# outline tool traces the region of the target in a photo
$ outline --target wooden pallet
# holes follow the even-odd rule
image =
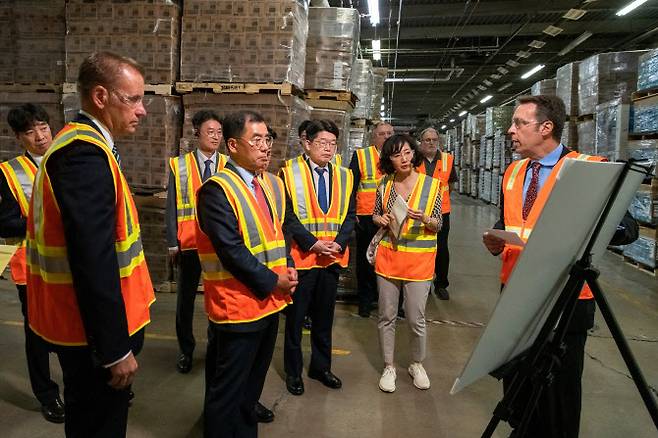
[[[650,132],[646,133],[629,133],[628,135],[628,139],[631,140],[651,140],[658,139],[658,132]]]
[[[344,102],[348,102],[354,107],[359,99],[354,93],[350,91],[346,91],[324,90],[312,89],[314,90],[305,90],[305,96],[307,99],[318,100],[339,101]]]
[[[351,125],[352,127],[363,128],[367,127],[371,125],[372,125],[372,121],[368,119],[352,119],[351,121]]]
[[[575,121],[583,122],[581,121],[587,121],[594,120],[595,116],[594,114],[583,114],[585,115],[573,116]]]
[[[256,94],[273,93],[284,95],[292,95],[303,96],[303,92],[296,86],[288,82],[278,83],[251,83],[233,82],[225,83],[203,82],[177,82],[175,87],[177,92],[182,93],[190,93],[194,91],[209,91],[216,94],[231,93]]]
[[[172,84],[145,84],[144,88],[145,94],[153,95],[157,95],[170,96],[172,93]],[[77,93],[77,83],[64,83],[62,89],[64,93]]]
[[[636,91],[631,94],[631,97],[632,101],[635,101],[650,97],[652,97],[658,95],[658,88],[653,88],[649,89]]]
[[[350,102],[344,101],[330,100],[326,100],[310,99],[306,98],[305,101],[306,103],[315,109],[323,110],[322,109],[343,111],[351,113],[354,107]]]
[[[631,266],[640,271],[655,277],[658,273],[658,269],[646,265],[642,263],[632,259],[624,255],[624,261],[627,265]]]
[[[48,93],[62,93],[62,84],[48,83],[0,83],[0,92],[25,92]]]

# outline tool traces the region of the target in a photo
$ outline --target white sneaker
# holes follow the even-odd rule
[[[421,390],[425,390],[430,388],[430,382],[426,372],[422,364],[418,362],[414,362],[408,367],[408,371],[413,380],[414,386]]]
[[[396,371],[394,367],[389,365],[384,368],[382,375],[379,381],[379,387],[382,391],[390,393],[394,392],[396,388],[395,381],[396,383]]]

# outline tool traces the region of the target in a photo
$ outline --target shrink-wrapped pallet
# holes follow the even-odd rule
[[[556,79],[550,78],[552,79],[546,79],[538,81],[532,85],[531,90],[532,95],[556,95]]]
[[[557,69],[556,76],[556,95],[562,99],[565,105],[567,115],[574,116],[578,115],[578,92],[579,66],[580,62],[572,62]]]
[[[638,71],[637,90],[644,90],[656,88],[658,87],[658,49],[654,49],[642,55],[638,59]]]
[[[597,106],[596,115],[596,123],[595,154],[606,158],[610,161],[616,161],[627,158],[627,151],[626,147],[628,139],[629,123],[629,110],[630,108],[628,104],[622,104],[620,100],[616,100],[602,104]]]
[[[503,106],[499,107],[490,107],[486,108],[485,119],[485,135],[489,136],[493,136],[496,131],[499,130],[506,132],[509,128],[511,124],[514,107],[510,106]]]
[[[373,115],[372,98],[374,90],[374,79],[372,61],[365,59],[357,59],[354,64],[352,75],[350,82],[350,87],[359,99],[354,110],[352,117],[358,119],[372,119]]]
[[[633,133],[654,133],[658,132],[658,98],[657,94],[652,96],[643,98],[633,102]]]

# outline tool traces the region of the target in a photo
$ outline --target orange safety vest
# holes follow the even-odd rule
[[[402,227],[399,239],[395,241],[387,232],[378,245],[375,261],[375,272],[384,277],[408,281],[425,281],[433,279],[437,246],[437,234],[420,221],[407,218]],[[423,210],[425,214],[431,215],[436,199],[440,196],[441,184],[439,180],[420,173],[407,203],[410,209]],[[393,175],[389,175],[382,183],[383,187],[382,206],[386,206],[393,186]]]
[[[22,217],[28,218],[29,203],[32,191],[34,181],[37,170],[37,166],[24,154],[13,159],[0,164],[0,170],[4,175],[12,194],[18,203]],[[26,285],[26,255],[25,238],[23,237],[18,239],[17,250],[11,258],[9,263],[12,279],[16,285]]]
[[[449,180],[453,166],[453,157],[451,154],[444,152],[440,152],[441,158],[436,164],[432,176],[442,182],[441,196],[442,202],[442,214],[449,213],[451,212],[451,208],[449,184]],[[424,159],[416,170],[421,173],[427,174],[427,171]]]
[[[603,157],[591,156],[572,151],[562,157],[554,167],[549,176],[540,190],[525,222],[522,217],[523,203],[523,188],[527,166],[531,160],[525,159],[513,162],[508,167],[503,178],[504,208],[504,221],[506,231],[511,231],[517,233],[523,241],[527,241],[539,217],[556,181],[557,176],[566,158],[591,161],[604,161]],[[510,276],[523,248],[515,245],[505,245],[502,255],[501,283],[505,284]],[[580,299],[590,299],[594,296],[586,284],[580,293]]]
[[[370,146],[366,148],[357,149],[356,152],[360,174],[360,179],[356,195],[356,215],[372,215],[374,210],[376,191],[383,175],[379,168],[379,160],[380,156],[379,152],[375,146]]]
[[[238,221],[238,232],[243,237],[245,245],[257,260],[278,275],[287,271],[286,246],[282,228],[285,215],[285,206],[284,185],[280,178],[266,172],[258,177],[273,214],[271,222],[261,210],[256,199],[242,178],[230,169],[225,168],[203,184],[218,184],[225,193]],[[197,220],[197,246],[203,272],[205,306],[209,319],[217,324],[240,323],[255,321],[277,312],[287,306],[292,300],[290,296],[281,294],[275,290],[266,298],[262,300],[255,296],[250,289],[223,266],[209,238],[200,228]]]
[[[332,165],[330,169],[332,173],[332,178],[331,198],[328,211],[325,215],[320,207],[317,198],[311,170],[304,157],[300,156],[294,159],[288,160],[282,171],[284,182],[292,203],[294,211],[304,228],[320,240],[333,241],[338,234],[347,215],[351,193],[353,188],[353,176],[351,171],[343,167]],[[335,259],[325,256],[319,256],[312,252],[304,252],[293,239],[291,253],[297,269],[301,270],[328,266],[337,262],[341,267],[347,267],[349,256],[349,248],[346,249],[340,258]]]
[[[153,288],[144,256],[141,239],[137,211],[127,183],[104,137],[89,125],[72,122],[67,124],[58,134],[45,156],[36,177],[27,225],[27,267],[28,321],[33,331],[49,342],[60,345],[79,346],[87,344],[87,337],[79,308],[68,258],[65,235],[60,211],[47,170],[47,163],[51,155],[79,140],[95,145],[106,154],[113,177],[116,200],[115,248],[118,263],[122,297],[124,302],[129,334],[134,334],[150,322],[149,306],[155,301]]]
[[[192,151],[184,155],[170,158],[170,168],[174,175],[176,186],[176,194],[177,238],[179,242],[180,250],[192,250],[196,249],[196,225],[195,220],[196,198],[196,193],[202,183],[199,169],[196,158],[196,151]],[[221,170],[227,162],[228,158],[225,154],[217,153],[217,171]]]
[[[330,161],[333,165],[338,166],[342,166],[342,157],[339,153],[335,153],[331,160]]]

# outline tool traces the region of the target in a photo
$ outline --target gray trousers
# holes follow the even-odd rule
[[[377,283],[379,294],[378,308],[379,312],[378,326],[380,345],[385,365],[392,365],[394,361],[395,339],[396,322],[400,293],[402,289],[404,300],[403,304],[411,336],[412,358],[414,362],[422,362],[426,356],[426,333],[425,310],[428,294],[430,289],[431,281],[406,281],[386,278],[377,274]]]

